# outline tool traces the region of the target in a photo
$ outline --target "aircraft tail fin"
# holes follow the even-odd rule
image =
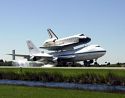
[[[29,51],[30,55],[41,53],[39,49],[32,43],[33,42],[29,40],[28,39],[27,44]]]
[[[50,29],[47,29],[50,39],[51,38],[56,37],[54,38],[58,39],[57,35]]]

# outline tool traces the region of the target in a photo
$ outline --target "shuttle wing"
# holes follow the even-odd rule
[[[61,46],[57,46],[45,47],[39,47],[41,48],[49,50],[63,50],[68,49],[66,50],[71,49],[73,49],[74,45],[59,45]]]

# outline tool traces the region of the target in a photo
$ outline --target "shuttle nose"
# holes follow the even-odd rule
[[[79,42],[85,44],[91,41],[91,38],[87,37],[82,37],[84,38],[79,38]]]

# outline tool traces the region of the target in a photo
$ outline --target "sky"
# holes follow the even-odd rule
[[[87,44],[97,44],[107,50],[107,51],[106,55],[98,59],[99,63],[109,62],[114,63],[121,62],[125,62],[125,44],[124,46],[125,38],[125,0],[0,0],[0,55],[0,59],[8,60],[12,60],[11,56],[5,55],[9,53],[14,49],[16,49],[16,53],[27,54],[28,54],[28,50],[26,44],[26,40],[32,40],[37,47],[38,45],[38,47],[42,46],[44,40],[48,39],[48,37],[47,28],[51,28],[60,38],[70,36],[76,34],[83,33],[87,36],[91,37],[91,42]]]

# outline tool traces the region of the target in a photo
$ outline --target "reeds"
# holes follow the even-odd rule
[[[16,80],[34,81],[50,82],[64,82],[73,83],[88,84],[101,84],[116,85],[120,85],[124,86],[125,84],[125,77],[123,76],[119,76],[111,72],[109,72],[105,75],[104,76],[102,75],[91,72],[87,72],[82,74],[76,75],[72,76],[74,75],[66,76],[59,72],[48,72],[44,71],[35,73],[31,72],[24,72],[20,71],[17,73],[18,72],[13,72],[9,71],[9,72],[0,71],[0,79]]]

